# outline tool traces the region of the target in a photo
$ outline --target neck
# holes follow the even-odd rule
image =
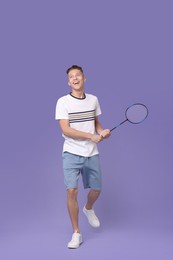
[[[85,95],[83,91],[78,91],[80,92],[74,91],[73,92],[72,90],[71,95],[77,98],[84,98]]]

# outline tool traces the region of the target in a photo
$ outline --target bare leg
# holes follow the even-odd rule
[[[91,189],[88,194],[86,206],[85,206],[87,210],[88,210],[92,209],[93,205],[98,198],[101,192],[102,191],[94,190]]]
[[[67,204],[68,210],[72,225],[74,232],[79,232],[80,234],[80,230],[78,224],[78,217],[79,211],[77,199],[78,190],[76,189],[68,189],[67,192]]]

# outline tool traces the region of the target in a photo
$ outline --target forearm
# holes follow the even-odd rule
[[[88,139],[96,143],[100,142],[102,140],[102,136],[94,133],[94,134],[88,132],[84,132],[79,130],[77,130],[73,128],[69,125],[69,121],[67,120],[60,120],[60,126],[63,134],[68,137],[75,139]]]
[[[96,118],[95,123],[95,127],[96,131],[102,138],[106,138],[110,136],[110,130],[108,129],[103,129],[102,126],[99,121],[97,117]]]
[[[70,138],[79,139],[92,139],[92,136],[94,136],[90,133],[85,132],[81,131],[75,129],[70,127],[65,127],[67,128],[63,128],[62,131],[64,135],[70,137]]]
[[[97,134],[101,134],[101,133],[103,130],[101,123],[98,121],[98,118],[96,118],[95,123],[95,129]]]
[[[96,133],[100,135],[103,130],[103,129],[100,123],[98,124],[97,124],[95,128],[96,128]]]

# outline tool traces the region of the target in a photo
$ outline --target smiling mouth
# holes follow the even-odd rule
[[[81,82],[75,82],[72,84],[77,85]]]

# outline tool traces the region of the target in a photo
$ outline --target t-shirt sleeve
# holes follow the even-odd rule
[[[100,114],[102,113],[101,110],[100,105],[98,99],[96,97],[96,116],[102,115]]]
[[[55,120],[64,119],[68,119],[68,113],[66,108],[65,103],[63,100],[63,99],[60,98],[57,102],[56,104],[55,115]]]

